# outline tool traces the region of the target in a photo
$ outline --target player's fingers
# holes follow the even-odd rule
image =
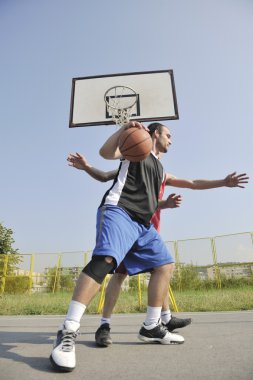
[[[67,159],[69,160],[74,159],[77,157],[73,154],[69,154],[68,158]]]
[[[246,174],[240,174],[242,175],[238,175],[237,178],[240,179],[249,179],[248,175],[247,177]]]

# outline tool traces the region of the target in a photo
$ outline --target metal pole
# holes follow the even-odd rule
[[[8,263],[8,256],[6,253],[4,256],[3,271],[3,273],[1,287],[1,294],[3,294],[5,289],[5,285],[7,273]]]
[[[34,261],[34,255],[32,254],[30,258],[30,265],[29,280],[29,294],[31,294],[33,286],[33,277]]]
[[[57,267],[56,269],[55,276],[54,280],[53,293],[55,293],[58,276],[58,273],[60,269],[61,261],[61,254],[59,254],[58,257]]]
[[[217,286],[220,290],[221,288],[221,283],[220,270],[218,265],[217,256],[216,246],[215,241],[215,237],[211,238],[210,237],[211,242],[211,246],[212,250],[213,260],[215,271],[215,275]]]

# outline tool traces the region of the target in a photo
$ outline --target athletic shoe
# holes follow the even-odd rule
[[[191,318],[182,319],[172,316],[170,320],[167,324],[163,323],[163,325],[167,328],[169,332],[171,332],[176,329],[185,327],[186,326],[190,324],[191,324]]]
[[[57,370],[63,372],[69,372],[73,371],[76,365],[75,350],[75,340],[78,334],[80,324],[74,321],[66,320],[61,330],[58,331],[56,340],[54,344],[53,350],[51,354],[50,359],[52,366]]]
[[[95,334],[95,339],[97,346],[102,347],[107,347],[112,344],[112,340],[110,334],[110,327],[108,323],[104,323],[98,328]]]
[[[154,328],[148,330],[144,323],[139,332],[138,338],[143,341],[146,342],[159,342],[159,343],[168,345],[171,344],[179,344],[184,343],[184,338],[181,336],[177,334],[173,334],[168,331],[166,327],[161,324],[157,324]]]

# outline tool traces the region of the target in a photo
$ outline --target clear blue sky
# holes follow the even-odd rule
[[[65,159],[69,153],[78,151],[86,155],[92,165],[107,170],[117,168],[117,162],[103,160],[98,154],[98,150],[107,137],[116,130],[113,126],[68,129],[71,82],[73,77],[141,71],[173,69],[179,110],[179,120],[165,123],[170,127],[173,137],[173,145],[163,160],[165,170],[181,178],[193,178],[220,179],[233,171],[246,172],[252,178],[253,160],[252,154],[253,126],[252,119],[253,99],[253,2],[249,0],[158,0],[154,1],[138,0],[118,1],[44,0],[0,1],[0,34],[1,48],[0,93],[1,131],[0,144],[1,168],[0,223],[14,231],[15,248],[19,248],[20,252],[47,252],[74,251],[92,249],[94,245],[96,210],[102,196],[109,185],[96,182],[84,173],[69,167]],[[230,189],[226,188],[204,191],[181,190],[176,192],[183,195],[183,203],[180,209],[163,212],[161,233],[165,240],[185,239],[189,237],[212,236],[253,230],[252,222],[253,208],[253,179],[245,189]],[[167,187],[166,195],[176,190]]]

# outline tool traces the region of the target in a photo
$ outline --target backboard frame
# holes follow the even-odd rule
[[[78,81],[88,80],[92,79],[109,78],[119,77],[140,75],[144,74],[160,74],[165,73],[169,74],[171,87],[168,91],[171,91],[171,96],[173,103],[174,113],[171,115],[165,115],[161,117],[156,115],[149,117],[143,117],[139,116],[135,118],[133,114],[132,120],[136,120],[140,122],[153,121],[171,120],[175,120],[179,119],[177,100],[176,94],[174,77],[173,70],[162,70],[150,71],[134,72],[113,74],[101,75],[84,77],[80,77],[72,78],[71,98],[70,103],[70,107],[69,128],[82,127],[94,126],[103,125],[112,125],[116,123],[111,119],[101,121],[101,120],[78,122],[73,121],[74,116],[75,98]],[[106,104],[105,106],[105,112],[108,118],[108,113],[106,110]],[[138,105],[139,108],[139,102]]]

